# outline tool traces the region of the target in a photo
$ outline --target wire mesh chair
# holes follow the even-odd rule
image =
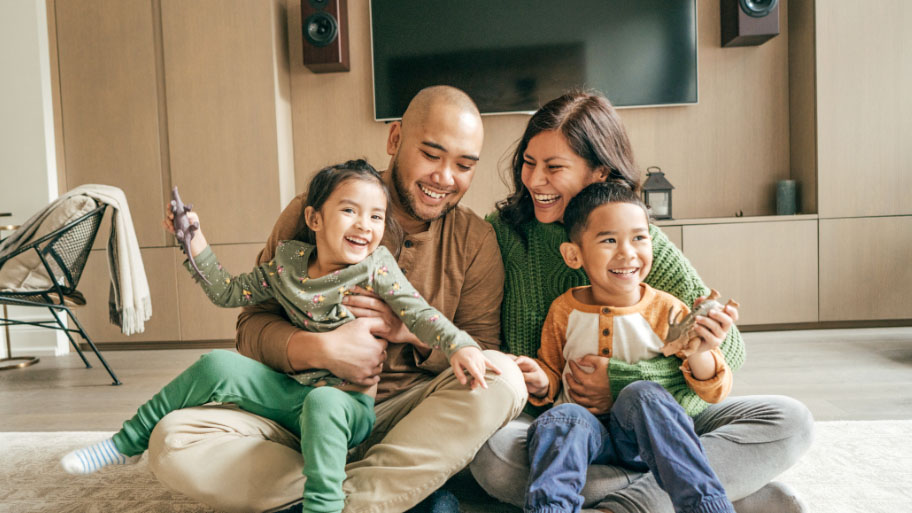
[[[107,363],[66,302],[68,298],[81,296],[76,289],[88,258],[107,205],[102,205],[64,226],[21,247],[0,259],[0,267],[15,256],[30,251],[36,251],[53,285],[43,290],[17,291],[0,291],[0,304],[15,306],[31,306],[48,308],[55,320],[35,321],[22,321],[9,318],[4,308],[4,314],[0,321],[0,326],[28,325],[63,331],[88,369],[92,367],[81,350],[71,333],[78,333],[95,353],[113,380],[114,385],[122,384]],[[68,328],[61,318],[59,312],[64,312],[72,321],[76,328]]]

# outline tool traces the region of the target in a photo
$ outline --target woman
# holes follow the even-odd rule
[[[505,350],[516,355],[536,356],[542,325],[552,300],[570,288],[589,284],[584,272],[564,266],[558,247],[568,240],[561,221],[568,201],[591,182],[611,180],[624,181],[639,191],[640,179],[626,132],[612,105],[601,95],[590,92],[571,92],[549,102],[532,116],[512,159],[513,191],[488,218],[496,230],[507,276],[502,311],[502,327]],[[805,405],[784,396],[734,397],[708,407],[694,418],[695,427],[710,461],[739,513],[766,511],[803,512],[801,504],[788,487],[769,481],[792,465],[810,445],[813,420]],[[495,434],[478,453],[470,468],[475,478],[488,493],[505,502],[522,507],[528,473],[525,436],[533,417],[529,410]],[[641,474],[617,467],[592,465],[584,492],[586,505],[613,512],[672,512],[672,505],[651,474]],[[656,226],[650,227],[655,263],[645,282],[690,304],[709,291],[683,255]],[[597,414],[607,413],[611,392],[607,374],[624,371],[607,357],[592,354],[584,359],[589,369],[574,367],[571,391],[575,401]],[[732,317],[719,311],[696,327],[699,336],[721,340],[721,350],[733,371],[744,362],[744,345]]]

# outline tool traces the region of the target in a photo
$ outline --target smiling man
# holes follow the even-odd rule
[[[366,441],[351,452],[343,488],[347,496],[345,512],[401,512],[413,507],[471,461],[476,451],[491,434],[519,414],[527,398],[521,374],[512,359],[496,351],[484,353],[503,373],[487,373],[487,390],[474,390],[458,383],[444,355],[422,344],[381,300],[365,290],[346,299],[346,304],[357,319],[329,333],[310,333],[299,330],[288,321],[278,303],[246,308],[238,319],[237,344],[239,352],[283,372],[323,368],[350,382],[365,385],[378,383],[375,429]],[[383,177],[392,195],[391,212],[402,227],[403,234],[385,233],[383,244],[400,253],[396,260],[414,287],[433,305],[486,349],[498,350],[504,274],[499,250],[492,227],[459,202],[471,184],[483,143],[483,127],[477,108],[465,92],[438,85],[421,91],[411,102],[401,122],[391,123],[387,140],[390,163]],[[162,419],[150,439],[150,467],[163,483],[222,511],[263,511],[286,507],[300,500],[303,487],[302,460],[296,436],[269,420],[233,408],[220,406],[179,410]],[[294,238],[305,195],[299,195],[284,209],[257,261],[270,260],[279,241]]]

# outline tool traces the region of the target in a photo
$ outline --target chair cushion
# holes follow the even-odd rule
[[[0,290],[17,291],[45,290],[52,287],[53,283],[36,252],[29,250],[7,261],[0,269]],[[81,195],[75,195],[61,202],[41,223],[39,227],[28,241],[23,241],[20,246],[24,246],[64,226],[70,222],[88,213],[97,207],[95,200],[87,196]]]

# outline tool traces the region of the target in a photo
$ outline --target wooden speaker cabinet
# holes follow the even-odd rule
[[[771,38],[779,34],[779,0],[720,0],[721,28],[721,42],[723,47],[746,46],[754,46],[762,44]]]
[[[303,64],[315,73],[350,71],[347,13],[347,0],[301,0],[303,43]]]

